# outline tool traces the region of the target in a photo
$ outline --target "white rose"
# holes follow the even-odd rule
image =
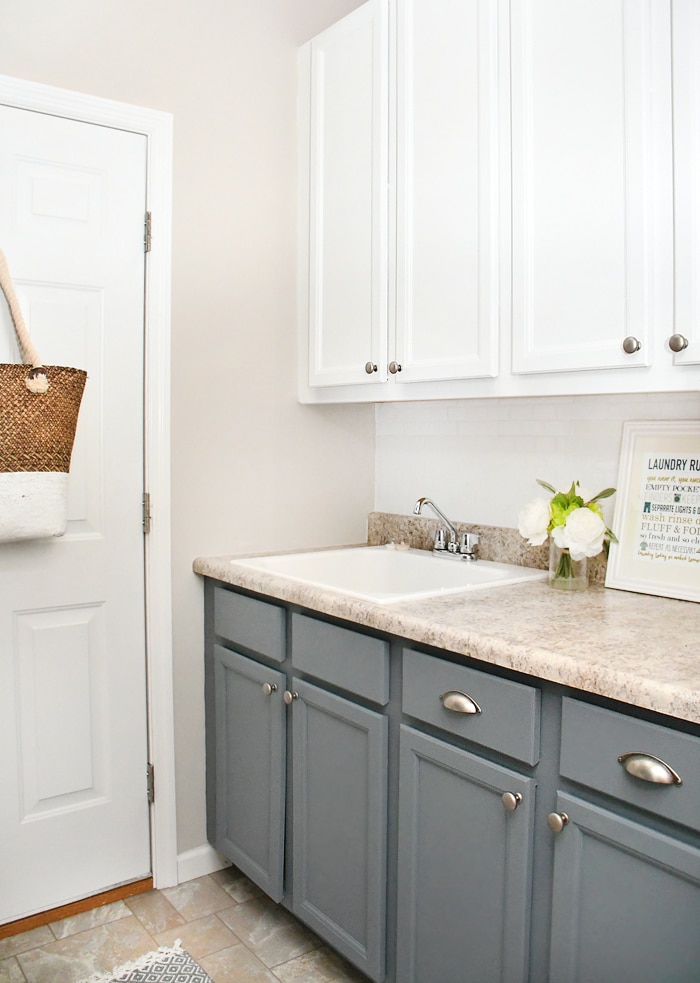
[[[606,530],[605,524],[599,515],[588,508],[583,507],[575,510],[568,516],[565,527],[559,527],[565,530],[565,543],[561,543],[554,537],[558,545],[565,546],[569,549],[572,559],[577,560],[594,556],[601,552]]]
[[[569,549],[569,538],[566,525],[561,525],[553,528],[551,535],[554,542],[560,549]]]
[[[550,519],[550,512],[549,503],[542,499],[537,499],[524,506],[519,513],[519,533],[528,540],[529,545],[538,546],[545,542],[547,535],[547,529]]]

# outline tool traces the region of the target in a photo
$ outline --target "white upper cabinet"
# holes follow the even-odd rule
[[[302,48],[300,92],[300,397],[301,401],[384,400],[694,390],[700,381],[700,0],[372,0]]]
[[[553,0],[513,0],[512,19],[513,357],[514,373],[649,366],[655,325],[654,256],[655,237],[669,233],[670,226],[659,228],[654,195],[654,124],[651,8],[659,0],[586,0],[585,4]]]
[[[498,104],[498,4],[490,0],[399,0],[396,6],[397,28],[396,148],[396,301],[394,367],[397,383],[496,376],[498,368],[499,285],[498,268],[499,173]]]
[[[301,273],[301,318],[308,326],[308,379],[311,386],[357,385],[376,381],[377,373],[386,377],[387,286],[388,72],[388,0],[371,0],[311,41],[301,53],[301,92],[309,102],[301,108],[302,146],[308,146],[308,161],[300,160],[302,213],[299,224],[309,232],[301,252],[308,265]]]
[[[671,345],[680,351],[673,356],[677,366],[700,364],[700,3],[696,0],[674,0],[672,9],[673,27],[673,63],[675,206],[675,297],[674,330]]]

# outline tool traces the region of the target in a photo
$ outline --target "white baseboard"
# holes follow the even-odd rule
[[[207,843],[197,848],[178,854],[177,863],[178,883],[182,883],[230,866],[230,862]]]

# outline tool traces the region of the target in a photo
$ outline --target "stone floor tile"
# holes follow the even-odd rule
[[[274,975],[283,983],[367,983],[366,978],[332,951],[324,947],[312,951],[274,968]]]
[[[122,900],[98,907],[89,910],[51,923],[50,928],[56,939],[62,939],[88,930],[92,928],[130,916],[131,912]]]
[[[198,960],[199,963],[214,983],[279,983],[277,977],[272,974],[258,958],[243,945],[239,944]]]
[[[321,942],[315,935],[303,926],[285,910],[267,898],[263,897],[243,903],[219,913],[219,917],[255,954],[267,967],[272,967],[290,960],[320,946]]]
[[[4,959],[17,954],[40,946],[54,941],[54,937],[48,925],[44,925],[1,940],[0,941],[0,960]]]
[[[160,891],[154,890],[149,892],[132,897],[126,901],[128,907],[152,936],[176,927],[185,923],[185,919],[180,915]]]
[[[212,879],[239,904],[264,895],[263,891],[234,866],[225,868],[210,875]]]
[[[129,916],[18,955],[17,959],[28,983],[73,983],[96,974],[108,972],[118,966],[138,958],[157,948],[157,944],[133,915]]]
[[[26,983],[25,977],[22,972],[16,958],[12,957],[11,958],[0,960],[0,983]]]
[[[224,909],[231,906],[231,896],[217,884],[210,876],[206,875],[183,883],[174,887],[163,889],[163,894],[171,904],[180,914],[185,921],[191,921]]]
[[[199,960],[201,956],[212,954],[220,950],[234,945],[240,941],[237,937],[214,913],[159,934],[155,936],[158,945],[167,946],[172,946],[177,939],[181,940],[182,946],[195,960]]]

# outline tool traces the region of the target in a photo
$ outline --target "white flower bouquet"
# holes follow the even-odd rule
[[[550,568],[550,582],[565,589],[575,589],[573,583],[565,583],[576,578],[576,563],[597,555],[602,551],[607,541],[617,542],[615,535],[606,525],[599,502],[614,495],[616,489],[609,487],[586,501],[579,493],[579,482],[573,481],[569,492],[559,492],[547,482],[537,479],[538,483],[553,494],[552,500],[537,499],[527,504],[519,513],[519,532],[532,545],[542,545],[549,536],[556,549],[552,551],[556,562]]]

